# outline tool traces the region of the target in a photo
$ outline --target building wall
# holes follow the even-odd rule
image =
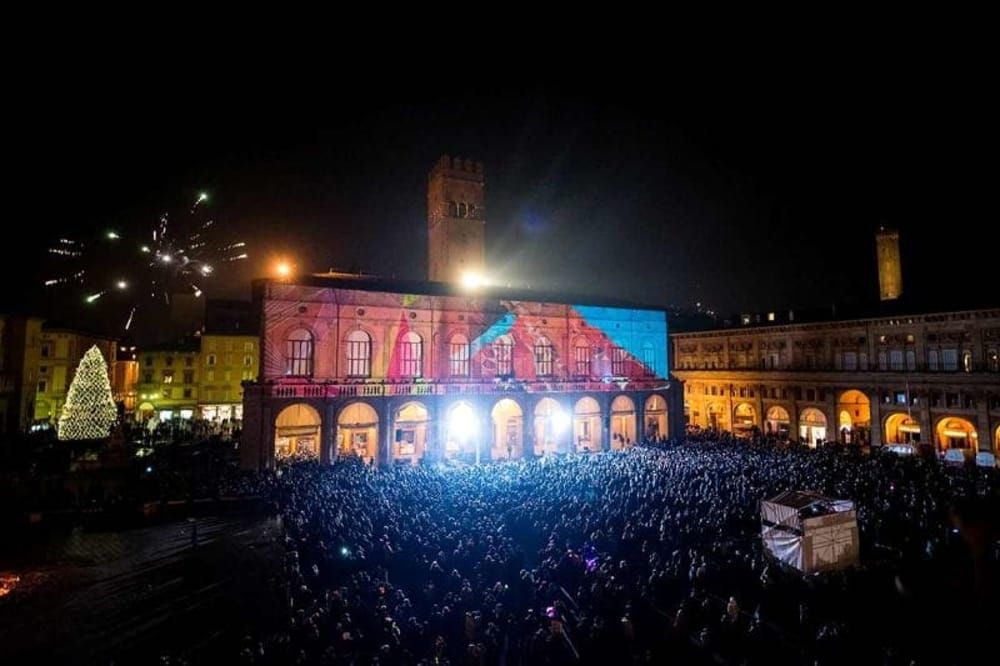
[[[0,409],[0,433],[12,433],[23,432],[27,429],[34,417],[36,391],[38,378],[39,356],[43,319],[11,315],[0,315]]]
[[[200,369],[198,375],[199,416],[208,420],[241,418],[243,397],[242,382],[256,380],[259,364],[258,336],[203,334],[201,338]]]
[[[137,400],[137,415],[140,419],[149,416],[151,412],[189,410],[194,411],[199,399],[198,386],[200,368],[199,363],[199,352],[194,350],[157,350],[138,352],[139,370],[139,380],[136,386]]]
[[[955,443],[939,431],[950,430],[948,419],[965,421],[973,428],[966,439],[980,450],[994,450],[1000,432],[1000,310],[980,310],[901,317],[736,329],[671,335],[675,375],[684,382],[684,401],[690,424],[708,428],[713,421],[726,431],[736,428],[738,406],[746,404],[754,414],[753,423],[764,431],[768,409],[779,407],[788,413],[792,438],[800,437],[801,414],[810,407],[822,413],[828,423],[826,440],[841,437],[840,419],[845,405],[841,398],[856,390],[869,401],[870,426],[858,428],[857,436],[866,438],[874,445],[900,439],[899,423],[908,420],[908,430],[920,429],[912,439],[946,448]]]
[[[115,340],[74,331],[72,330],[42,330],[40,338],[38,377],[34,416],[35,421],[47,421],[53,424],[57,423],[65,403],[69,388],[81,359],[92,346],[97,346],[108,365],[109,377],[113,390],[114,378],[113,369],[117,359],[117,345]]]
[[[244,397],[243,465],[252,468],[270,466],[286,441],[309,442],[324,461],[353,446],[378,463],[453,456],[476,457],[472,441],[479,442],[479,460],[504,456],[507,444],[517,439],[520,455],[605,448],[635,443],[648,427],[662,437],[680,417],[680,397],[667,387],[667,321],[663,311],[492,299],[473,296],[410,294],[265,282],[262,297],[261,382],[247,387]],[[457,441],[455,410],[461,404],[476,424],[474,437]],[[352,341],[370,341],[370,364],[352,362]],[[405,339],[419,335],[419,361],[407,369]],[[311,343],[308,366],[293,360],[303,340]],[[575,414],[583,397],[597,402],[598,413]],[[655,394],[661,398],[662,412],[646,414],[647,402]],[[631,423],[627,431],[615,432],[617,424]],[[619,394],[628,400],[613,403]],[[631,408],[618,409],[631,400]]]

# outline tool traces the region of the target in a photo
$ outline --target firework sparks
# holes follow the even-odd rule
[[[243,241],[217,241],[215,220],[207,217],[209,196],[207,192],[199,192],[188,210],[189,214],[176,221],[167,213],[160,214],[144,238],[131,237],[124,229],[105,230],[97,240],[86,242],[70,238],[59,238],[48,250],[54,261],[60,262],[63,274],[57,274],[42,282],[47,287],[77,284],[85,289],[83,299],[89,305],[113,295],[134,299],[146,294],[151,298],[169,304],[173,293],[193,293],[195,297],[201,297],[205,291],[192,279],[203,279],[213,275],[218,264],[240,261],[248,258]],[[132,301],[124,327],[127,332],[132,325],[142,302]],[[132,255],[127,252],[127,247],[137,248]]]

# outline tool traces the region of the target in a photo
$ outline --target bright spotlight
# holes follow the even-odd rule
[[[552,424],[553,430],[557,434],[565,431],[570,425],[571,418],[566,412],[561,409],[554,410],[550,416]]]
[[[274,270],[276,275],[281,278],[286,278],[292,275],[292,266],[289,262],[285,261],[280,261],[275,265]]]
[[[116,240],[120,238],[120,235],[116,232],[112,230],[107,232],[107,238],[110,240]]]
[[[162,254],[160,258],[163,263],[170,263],[173,259],[171,255],[169,254]]]
[[[126,281],[124,280],[119,280],[116,284],[117,288],[122,290],[126,289],[128,285]]]
[[[449,419],[450,430],[453,436],[462,439],[469,438],[475,434],[477,424],[475,416],[471,408],[465,404],[458,404],[451,412]]]
[[[477,289],[486,286],[487,282],[484,276],[474,271],[466,271],[461,276],[461,283],[464,288],[469,289]]]
[[[213,270],[212,266],[207,264],[202,266],[200,270],[202,274],[207,276],[211,274]]]

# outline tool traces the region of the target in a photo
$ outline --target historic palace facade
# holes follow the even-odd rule
[[[574,302],[505,290],[477,289],[472,293],[451,284],[426,282],[395,283],[357,278],[310,276],[287,282],[270,280],[255,282],[255,302],[261,310],[261,381],[245,385],[241,458],[245,468],[266,468],[284,456],[307,456],[329,461],[339,455],[355,454],[379,464],[455,458],[471,462],[560,453],[581,453],[629,446],[642,437],[668,436],[672,423],[681,423],[681,395],[667,383],[667,324],[664,310]]]
[[[880,444],[920,442],[942,449],[959,448],[971,452],[1000,450],[1000,308],[816,323],[745,327],[671,335],[675,376],[684,382],[684,408],[689,425],[716,428],[742,434],[754,431],[787,433],[794,439],[808,443],[836,440]]]

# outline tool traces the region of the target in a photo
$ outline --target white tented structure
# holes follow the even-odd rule
[[[761,502],[762,536],[765,549],[780,561],[805,573],[842,569],[857,563],[859,558],[859,540],[856,513],[853,502],[828,498],[816,493],[796,491],[786,491],[771,499]]]

